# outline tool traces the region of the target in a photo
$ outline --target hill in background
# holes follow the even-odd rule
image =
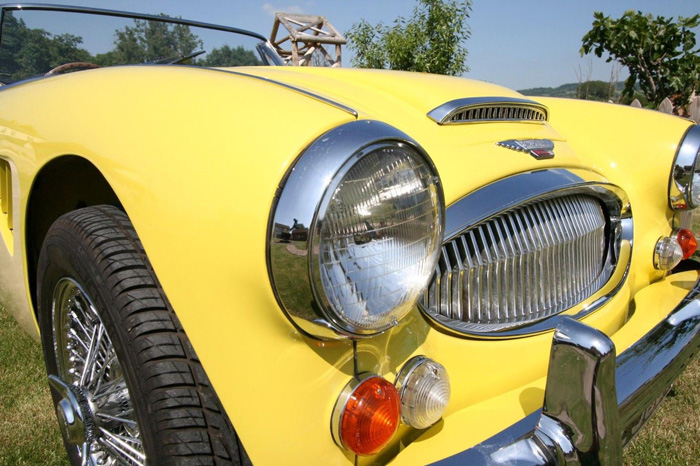
[[[535,96],[574,98],[601,101],[617,101],[624,87],[624,82],[618,81],[611,86],[610,82],[598,81],[589,81],[581,83],[572,83],[564,84],[555,88],[549,87],[542,87],[519,90],[523,95]]]

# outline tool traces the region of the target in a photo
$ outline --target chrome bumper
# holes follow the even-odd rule
[[[700,280],[698,280],[680,304],[661,322],[617,358],[613,341],[600,331],[572,319],[567,319],[557,327],[553,339],[543,407],[499,434],[470,449],[435,463],[442,466],[456,464],[530,465],[591,464],[617,465],[622,463],[622,448],[641,428],[667,393],[676,378],[696,355],[700,346]]]

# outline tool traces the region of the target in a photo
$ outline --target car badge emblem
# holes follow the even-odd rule
[[[520,152],[524,152],[528,153],[536,159],[540,160],[545,159],[550,159],[554,157],[554,145],[553,141],[546,139],[534,139],[514,140],[515,139],[497,142],[496,145]]]

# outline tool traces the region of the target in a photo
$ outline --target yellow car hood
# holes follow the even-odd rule
[[[476,187],[510,174],[553,166],[579,166],[579,161],[574,158],[572,151],[562,147],[558,151],[556,161],[536,160],[528,155],[496,146],[496,142],[513,139],[549,139],[555,141],[564,140],[548,123],[516,123],[510,122],[440,125],[427,116],[430,111],[452,100],[473,97],[524,97],[519,93],[491,83],[441,75],[381,70],[297,67],[243,67],[232,71],[264,78],[296,88],[353,109],[360,119],[380,120],[397,128],[416,140],[430,155],[442,177],[447,202],[451,203]],[[304,108],[299,108],[298,116],[313,121],[313,115],[304,115]],[[467,182],[464,175],[467,167],[470,172]]]
[[[389,115],[380,115],[393,119],[399,111],[413,111],[424,117],[426,113],[444,103],[458,98],[492,96],[522,97],[519,93],[500,86],[485,82],[434,74],[382,70],[299,67],[256,67],[254,68],[236,68],[237,71],[264,77],[310,91],[344,104],[363,114],[379,117],[382,108],[391,109]]]

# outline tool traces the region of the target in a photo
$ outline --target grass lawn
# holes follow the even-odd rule
[[[68,465],[58,430],[47,386],[40,345],[20,330],[12,317],[0,306],[0,465]],[[624,465],[696,465],[700,456],[700,397],[700,362],[696,360],[677,381],[674,388],[651,420],[637,437],[625,450]]]
[[[0,305],[0,465],[64,465],[68,464],[51,402],[40,345],[21,330],[12,317]]]

